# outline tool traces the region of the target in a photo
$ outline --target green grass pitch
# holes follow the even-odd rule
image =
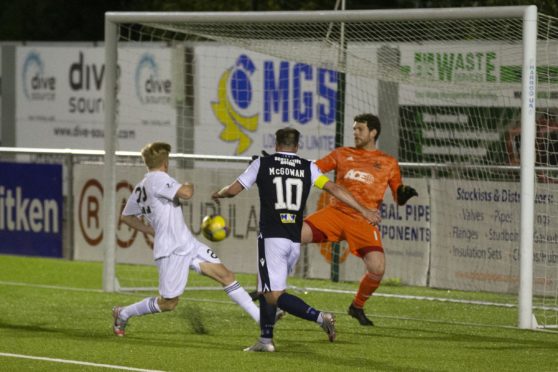
[[[103,293],[101,289],[102,264],[50,259],[30,258],[0,255],[0,371],[93,371],[110,369],[184,371],[504,371],[558,371],[558,333],[516,329],[517,309],[513,308],[395,298],[388,294],[398,294],[443,297],[454,297],[454,292],[403,286],[381,286],[379,295],[367,302],[366,311],[376,323],[376,327],[362,327],[345,313],[353,295],[312,291],[297,294],[316,308],[336,312],[338,339],[332,344],[318,325],[289,316],[278,322],[275,331],[276,353],[246,353],[241,350],[256,341],[259,334],[258,326],[221,291],[186,291],[175,312],[132,318],[125,338],[114,337],[111,328],[111,309],[113,305],[136,302],[147,294]],[[290,284],[356,290],[356,283],[332,283],[315,280],[292,279]],[[506,301],[506,296],[476,293],[467,293],[471,300]],[[192,272],[189,285],[207,286],[213,283]],[[238,275],[239,282],[247,287],[254,287],[254,275]],[[34,357],[46,359],[29,359],[22,356]]]

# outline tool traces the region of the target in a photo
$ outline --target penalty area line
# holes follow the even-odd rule
[[[115,365],[94,363],[81,361],[63,359],[43,357],[34,356],[17,354],[5,353],[0,353],[0,357],[10,357],[15,358],[37,360],[50,362],[70,364],[89,366],[94,367],[115,369],[131,371],[154,372],[162,372],[164,371],[157,370],[137,368]]]

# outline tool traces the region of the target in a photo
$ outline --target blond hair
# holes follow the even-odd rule
[[[167,143],[161,142],[154,142],[149,144],[148,144],[142,148],[141,153],[144,162],[149,169],[153,169],[161,167],[164,163],[164,162],[168,160],[171,149],[171,145]]]

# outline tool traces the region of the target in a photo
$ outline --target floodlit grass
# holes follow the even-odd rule
[[[99,367],[1,356],[6,353],[165,371],[392,371],[558,371],[558,333],[516,330],[517,309],[377,296],[367,303],[367,312],[376,323],[376,327],[362,327],[345,313],[353,295],[321,292],[296,293],[318,309],[333,311],[337,314],[338,339],[330,344],[324,332],[315,324],[289,316],[277,324],[275,332],[277,353],[246,353],[241,350],[256,341],[259,331],[255,323],[221,291],[198,291],[186,292],[175,312],[134,318],[130,321],[126,338],[117,338],[111,334],[111,307],[116,304],[128,304],[139,300],[146,295],[113,294],[100,292],[102,264],[0,255],[0,370],[85,371],[103,369]],[[449,297],[447,291],[400,286],[382,287],[382,293]],[[291,284],[310,287],[333,287],[332,282],[292,280]],[[486,294],[470,294],[472,299],[498,302],[503,296]],[[191,273],[190,285],[209,285],[207,279]],[[253,275],[238,275],[239,280],[249,288],[255,283]],[[355,290],[355,283],[335,283],[338,289]]]

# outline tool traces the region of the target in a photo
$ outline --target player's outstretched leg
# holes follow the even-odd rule
[[[305,303],[303,300],[296,296],[286,293],[284,293],[279,296],[277,303],[280,308],[297,317],[318,323],[327,334],[330,341],[332,342],[336,339],[335,322],[335,318],[333,314],[319,311]]]
[[[258,307],[254,304],[252,299],[248,292],[243,288],[235,278],[234,273],[221,263],[205,262],[198,263],[202,274],[207,276],[219,282],[228,296],[246,312],[258,323],[260,322],[260,313]]]
[[[254,301],[259,300],[259,298],[261,294],[259,291],[255,290],[251,291],[250,290],[249,294],[253,302]]]
[[[121,337],[125,336],[125,329],[127,325],[127,321],[120,318],[120,314],[122,309],[122,307],[115,306],[112,310],[113,320],[114,318],[113,327],[113,331],[115,335]]]
[[[352,317],[358,320],[361,325],[366,326],[372,326],[374,325],[372,321],[366,316],[363,309],[361,308],[357,308],[353,303],[349,306],[348,310],[348,314]]]
[[[328,336],[329,341],[332,342],[334,341],[336,337],[335,322],[335,318],[334,314],[330,313],[323,313],[322,311],[322,322],[321,326]]]
[[[233,282],[226,285],[223,288],[227,295],[247,313],[258,323],[260,322],[260,316],[258,307],[254,303],[251,299],[249,295],[246,291],[238,282],[239,281],[234,280]]]
[[[115,335],[121,337],[125,336],[125,330],[130,317],[143,315],[157,313],[174,309],[178,300],[178,298],[163,300],[171,304],[161,308],[158,306],[158,297],[148,297],[136,303],[123,307],[115,306],[112,310],[113,320],[114,318],[113,327],[113,331]]]

